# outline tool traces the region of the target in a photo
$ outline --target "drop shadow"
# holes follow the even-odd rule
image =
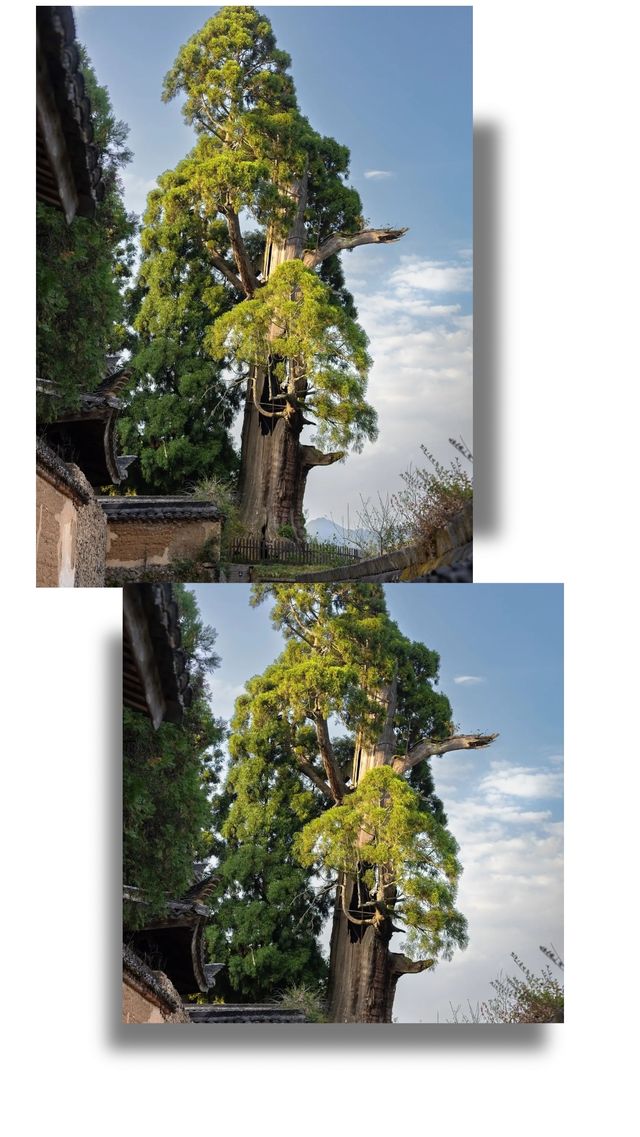
[[[501,486],[504,482],[504,425],[503,402],[500,395],[503,382],[501,350],[498,332],[502,280],[501,233],[501,163],[504,144],[500,127],[494,123],[477,122],[474,126],[474,262],[473,285],[474,323],[473,341],[474,367],[473,405],[474,463],[474,534],[497,534],[501,528],[502,508]]]
[[[107,817],[103,818],[104,832],[104,851],[103,863],[105,867],[102,895],[105,901],[106,925],[105,929],[106,957],[103,1010],[107,1031],[107,1044],[115,1040],[121,1021],[122,991],[122,705],[122,635],[117,633],[108,637],[104,646],[107,662],[107,689],[103,700],[104,718],[102,725],[105,767],[103,771],[102,799]]]
[[[482,1052],[541,1052],[553,1045],[549,1025],[521,1024],[516,1031],[491,1025],[457,1024],[446,1025],[422,1024],[367,1025],[345,1024],[270,1025],[246,1024],[219,1026],[205,1024],[205,1030],[176,1035],[171,1029],[152,1031],[120,1023],[107,1037],[107,1044],[115,1049],[152,1050],[175,1052],[217,1050],[262,1054],[266,1048],[296,1055],[303,1049],[308,1052],[344,1051],[345,1058],[352,1056],[354,1045],[365,1051],[383,1050],[392,1046],[394,1050],[455,1050],[463,1053]]]

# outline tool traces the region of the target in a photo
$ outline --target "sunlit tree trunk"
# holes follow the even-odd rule
[[[309,471],[319,465],[330,465],[341,457],[342,453],[324,454],[314,447],[301,445],[300,438],[305,423],[298,403],[306,393],[306,380],[295,378],[295,361],[288,361],[289,380],[284,391],[273,377],[262,370],[248,379],[241,444],[240,511],[243,526],[252,536],[268,540],[277,539],[284,532],[297,541],[304,540],[303,500]],[[280,265],[289,260],[304,258],[304,219],[307,197],[307,174],[289,186],[288,194],[295,207],[294,221],[285,237],[272,230],[267,234],[262,276],[265,283]],[[285,394],[286,400],[276,397]]]
[[[391,1023],[397,979],[409,970],[423,970],[429,963],[419,966],[400,954],[390,952],[389,946],[393,931],[392,920],[386,912],[387,906],[395,897],[395,889],[385,883],[383,868],[376,893],[370,893],[363,881],[343,874],[338,884],[331,941],[329,992],[330,1020],[336,1022]],[[354,755],[352,781],[357,786],[369,771],[379,766],[392,764],[394,756],[394,719],[397,703],[397,684],[395,679],[376,690],[374,697],[384,710],[384,725],[376,741],[372,743],[357,738]],[[362,870],[366,868],[366,847],[369,837],[361,832],[359,842],[362,853]]]
[[[329,1005],[329,1021],[343,1023],[391,1023],[396,983],[399,973],[395,971],[393,957],[388,946],[392,935],[390,918],[386,918],[378,925],[358,925],[349,920],[343,909],[341,895],[343,887],[350,894],[349,911],[358,919],[356,881],[343,875],[339,885],[334,913],[330,952]]]

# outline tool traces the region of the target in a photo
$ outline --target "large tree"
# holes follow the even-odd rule
[[[184,116],[199,136],[193,151],[179,167],[183,199],[209,230],[206,242],[211,269],[232,289],[238,305],[216,322],[207,340],[215,358],[228,360],[237,368],[245,393],[240,482],[241,516],[247,531],[266,538],[277,536],[285,526],[299,538],[303,532],[302,504],[307,475],[313,467],[331,464],[376,434],[376,414],[366,401],[367,340],[344,296],[337,256],[343,249],[398,240],[405,230],[366,228],[357,192],[345,184],[349,158],[347,149],[313,131],[298,109],[288,54],[277,48],[269,20],[252,7],[225,6],[183,46],[165,80],[164,99],[185,95]],[[300,435],[306,422],[318,427],[313,446],[300,443]],[[258,226],[258,235],[244,232],[247,217]],[[325,442],[336,449],[322,451]]]
[[[495,734],[456,734],[449,700],[436,689],[439,661],[437,653],[407,639],[389,617],[380,585],[323,585],[261,586],[256,598],[274,597],[273,619],[288,641],[280,658],[249,684],[239,706],[235,727],[236,755],[260,757],[261,763],[269,762],[263,748],[266,743],[297,776],[299,787],[312,795],[319,813],[303,825],[294,820],[294,852],[310,874],[335,893],[330,955],[329,1016],[336,1022],[390,1022],[397,979],[404,974],[421,972],[466,943],[466,922],[454,905],[460,868],[456,842],[448,829],[441,802],[435,797],[429,766],[430,756],[490,745]],[[389,949],[393,931],[403,931],[407,940],[401,952]],[[229,824],[242,815],[243,805],[239,794],[229,810]],[[268,782],[262,792],[268,802]]]

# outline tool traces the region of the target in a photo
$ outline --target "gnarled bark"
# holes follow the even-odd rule
[[[249,380],[244,415],[242,438],[242,457],[240,483],[240,518],[245,529],[254,536],[272,541],[279,537],[284,526],[290,527],[295,539],[302,542],[304,538],[303,503],[308,474],[314,467],[329,465],[343,458],[343,452],[324,453],[314,447],[300,444],[300,435],[303,425],[301,411],[293,409],[283,415],[264,415],[254,404],[252,390],[253,381]]]
[[[352,923],[344,911],[342,900],[342,889],[349,889],[353,892],[355,887],[353,879],[344,876],[339,883],[335,906],[330,950],[329,1011],[330,1021],[344,1023],[391,1023],[395,985],[392,955],[387,948],[391,937],[391,921],[387,919],[376,925]],[[349,910],[358,919],[358,909],[352,906]]]

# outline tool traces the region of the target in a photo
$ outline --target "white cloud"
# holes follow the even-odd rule
[[[491,772],[480,783],[480,790],[489,795],[528,798],[561,798],[563,790],[563,781],[561,772],[536,768],[512,766],[508,764],[492,764]]]
[[[221,717],[229,722],[234,712],[236,698],[245,691],[245,684],[233,684],[214,675],[210,680],[211,702],[212,710],[216,717]]]
[[[563,935],[562,830],[557,824],[534,815],[527,819],[522,815],[516,837],[504,816],[498,824],[483,816],[474,817],[469,814],[463,825],[462,812],[446,801],[450,826],[460,843],[464,870],[459,888],[458,906],[468,920],[470,943],[466,951],[456,953],[453,960],[399,985],[394,1009],[399,1021],[445,1022],[452,1019],[452,1006],[467,1009],[468,999],[474,1006],[494,994],[490,984],[500,973],[513,974],[518,971],[509,953],[514,952],[536,973],[547,963],[539,951],[539,945],[553,945],[563,954]]]
[[[364,172],[364,177],[368,179],[379,180],[389,178],[394,176],[393,171],[381,170],[368,170]]]
[[[400,266],[391,275],[391,283],[401,291],[470,292],[472,288],[472,267],[470,262],[466,260],[455,263],[415,258],[402,258]]]
[[[360,455],[351,454],[346,462],[310,474],[305,502],[311,519],[324,515],[346,525],[348,508],[350,525],[356,525],[360,494],[374,498],[379,490],[384,496],[402,488],[400,474],[409,467],[427,466],[420,444],[447,466],[454,455],[447,439],[472,436],[472,319],[459,302],[441,302],[410,282],[415,265],[434,264],[407,257],[395,272],[384,273],[384,259],[375,248],[356,250],[344,265],[347,286],[353,293],[361,324],[368,336],[373,364],[369,379],[368,398],[379,414],[379,437],[375,444],[367,444]],[[307,430],[304,441],[312,441],[313,430]]]
[[[146,179],[136,174],[130,170],[124,170],[121,175],[123,184],[125,201],[127,209],[142,215],[146,209],[147,197],[148,193],[156,187],[156,179]]]
[[[547,963],[538,946],[552,944],[563,954],[563,827],[549,809],[531,809],[525,798],[556,797],[559,790],[557,765],[550,770],[551,758],[540,767],[517,765],[504,760],[492,762],[480,772],[467,755],[451,754],[433,769],[437,793],[443,797],[451,830],[459,843],[463,869],[457,905],[468,919],[470,942],[468,950],[456,953],[451,961],[399,985],[394,1010],[400,1022],[445,1022],[453,1020],[452,1006],[468,1013],[468,1000],[473,1008],[492,997],[491,981],[501,974],[518,974],[510,952],[515,952],[536,974]]]
[[[484,683],[486,680],[482,677],[470,675],[464,675],[460,676],[453,677],[453,682],[460,685],[476,685]]]

